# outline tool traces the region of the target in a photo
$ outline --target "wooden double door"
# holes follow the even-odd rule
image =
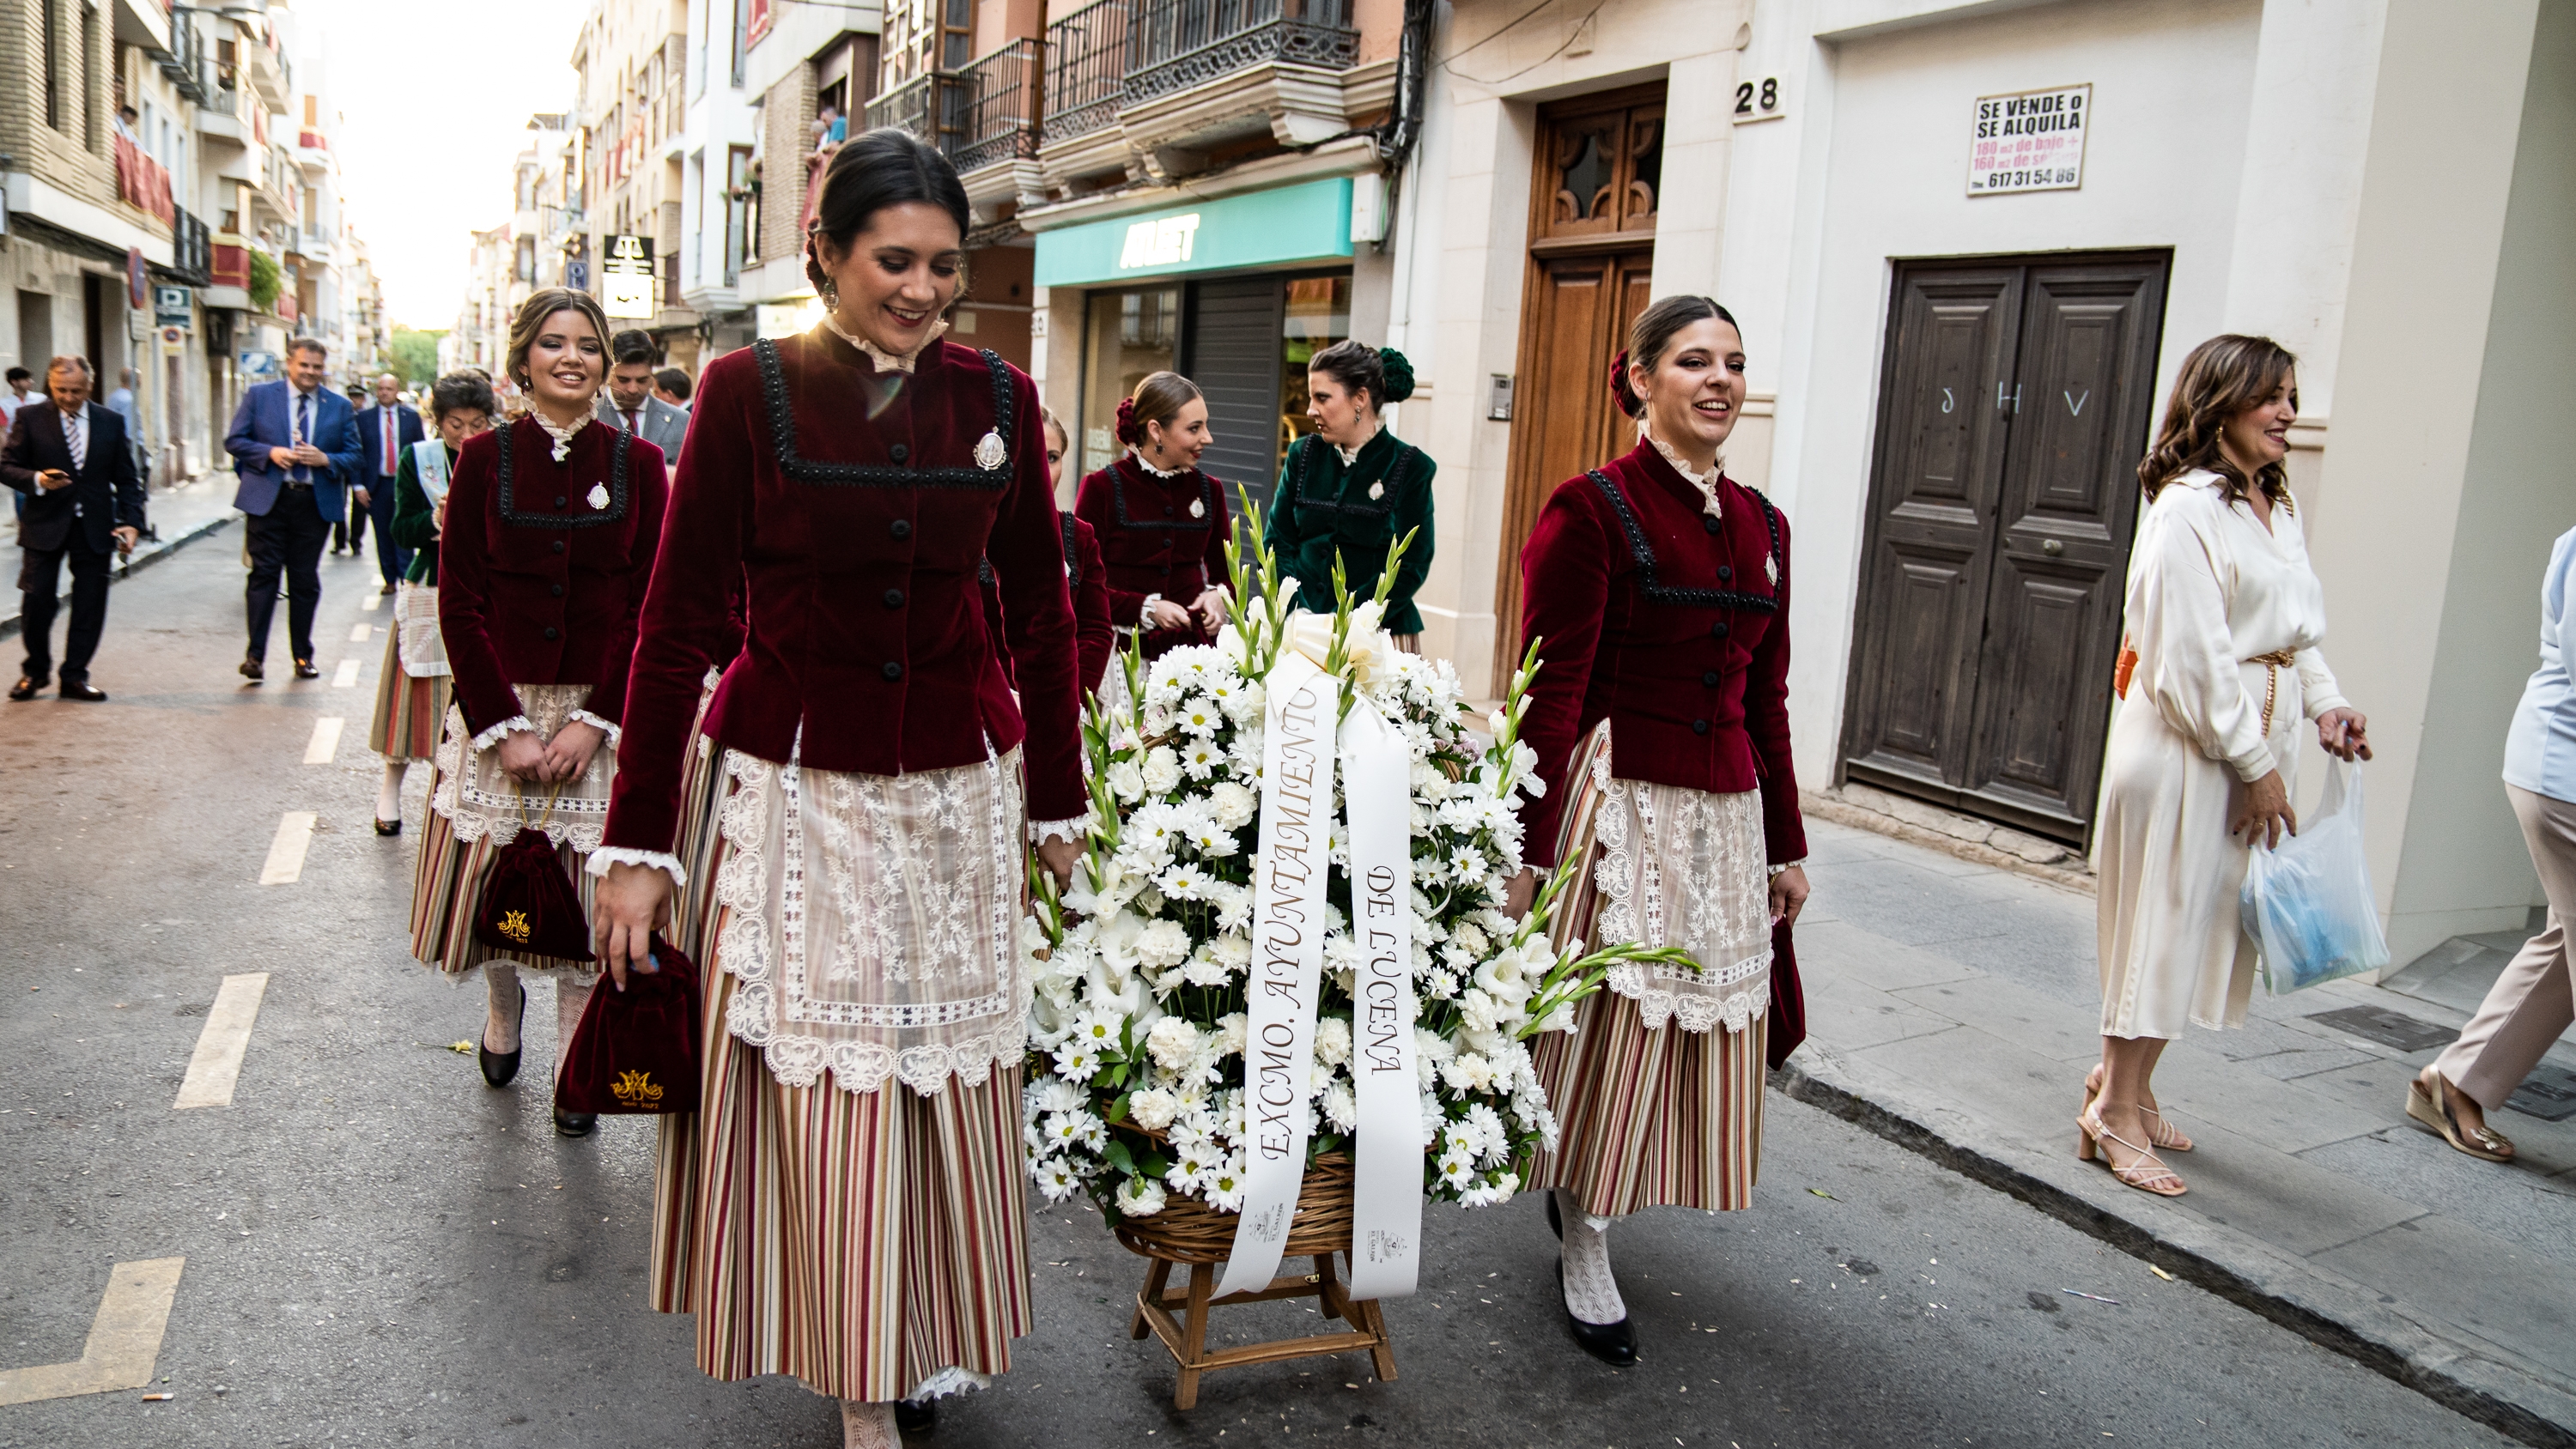
[[[1899,262],[1894,276],[1843,745],[1845,775],[2072,843],[2084,843],[2094,813],[2120,628],[2127,560],[2140,492],[2133,469],[2146,447],[2170,255],[2162,251]]]

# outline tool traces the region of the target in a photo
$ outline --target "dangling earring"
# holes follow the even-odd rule
[[[827,278],[823,284],[821,291],[821,296],[828,310],[837,311],[838,303],[838,292],[836,284],[831,280]]]

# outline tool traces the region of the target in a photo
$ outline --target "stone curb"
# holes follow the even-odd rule
[[[2576,1449],[2576,1384],[2460,1330],[2420,1324],[2367,1288],[2258,1240],[2165,1205],[2162,1199],[2122,1187],[2097,1168],[2008,1137],[1898,1079],[1846,1059],[1812,1041],[1769,1077],[1773,1087],[2018,1199],[2097,1239],[2226,1299],[2536,1449]]]
[[[2086,870],[2040,864],[1984,843],[1965,840],[1851,803],[1834,795],[1813,790],[1800,791],[1800,809],[1806,815],[1932,849],[1964,860],[2041,880],[2070,891],[2088,895],[2097,894],[2096,879]]]
[[[121,561],[110,572],[110,583],[121,581],[135,572],[148,567],[181,548],[211,535],[227,526],[236,515],[228,511],[215,517],[203,520],[157,542],[137,549],[132,556]],[[6,615],[0,615],[0,639],[16,636],[22,628],[23,618],[21,609],[13,604]],[[61,598],[66,607],[70,596],[67,591]]]

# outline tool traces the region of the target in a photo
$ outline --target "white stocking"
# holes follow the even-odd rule
[[[498,1054],[507,1055],[520,1049],[519,1029],[524,988],[519,981],[517,962],[496,957],[482,963],[487,985],[487,1021],[483,1038],[484,1047]]]
[[[556,972],[557,995],[558,1041],[554,1075],[559,1081],[577,1027],[590,999],[597,977],[585,982],[567,969]]]
[[[375,818],[380,821],[394,821],[401,819],[401,793],[408,765],[407,761],[386,760],[375,809]]]
[[[1606,1249],[1606,1222],[1589,1216],[1574,1192],[1558,1187],[1555,1200],[1562,1226],[1561,1261],[1563,1272],[1563,1294],[1568,1311],[1581,1322],[1598,1325],[1616,1324],[1626,1318],[1627,1311],[1618,1289]]]
[[[900,1449],[892,1404],[843,1399],[841,1405],[844,1430],[844,1449]]]

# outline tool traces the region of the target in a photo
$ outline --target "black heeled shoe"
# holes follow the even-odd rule
[[[400,818],[390,820],[378,819],[374,821],[375,833],[380,837],[392,837],[400,835],[404,823]]]
[[[528,995],[523,981],[520,985],[521,998],[518,1011],[520,1047],[508,1053],[495,1053],[479,1037],[477,1043],[481,1071],[488,1085],[494,1089],[505,1087],[514,1079],[519,1067],[524,1047],[524,1018]]]
[[[587,1137],[594,1130],[596,1118],[593,1113],[571,1113],[558,1107],[554,1110],[553,1119],[556,1136],[576,1139]]]
[[[1545,1197],[1548,1222],[1552,1232],[1561,1242],[1564,1237],[1560,1211],[1553,1190],[1548,1190]]]
[[[1589,1355],[1612,1367],[1631,1367],[1637,1362],[1637,1342],[1632,1320],[1624,1317],[1615,1324],[1601,1325],[1588,1323],[1575,1317],[1568,1308],[1565,1316],[1570,1333],[1579,1347]],[[1558,1267],[1561,1308],[1563,1293],[1564,1270],[1561,1261]]]
[[[912,1435],[926,1435],[935,1432],[937,1425],[937,1400],[933,1398],[916,1403],[908,1400],[897,1400],[894,1409],[895,1422],[900,1433]]]

